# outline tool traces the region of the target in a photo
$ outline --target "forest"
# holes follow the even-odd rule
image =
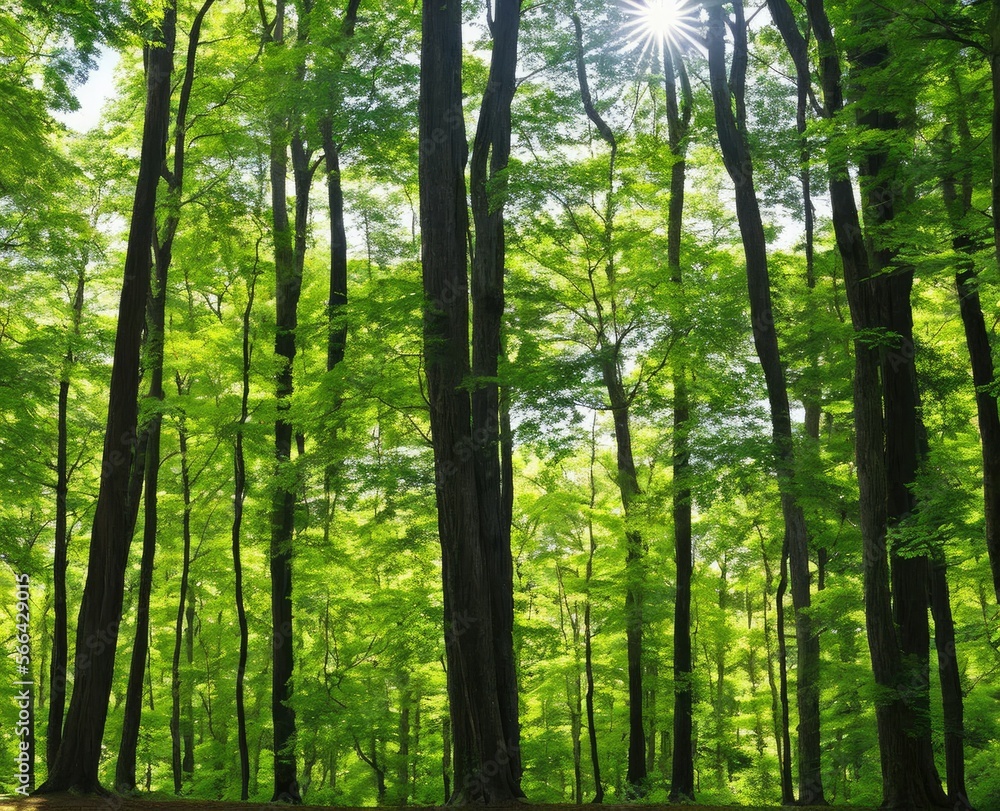
[[[12,0],[0,9],[0,505],[0,795],[90,794],[346,806],[624,803],[1000,810],[1000,424],[995,354],[1000,308],[1000,0],[382,0]],[[117,64],[106,100],[88,80],[101,64]],[[99,105],[94,126],[70,125],[72,111]]]

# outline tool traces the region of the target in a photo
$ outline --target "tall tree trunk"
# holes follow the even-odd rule
[[[964,723],[963,691],[958,663],[954,623],[951,610],[946,571],[946,563],[943,553],[935,557],[931,565],[930,581],[930,599],[935,631],[935,644],[942,694],[947,791],[949,800],[956,811],[971,809],[965,780],[964,743],[965,734]]]
[[[170,726],[172,749],[172,766],[174,793],[180,794],[182,787],[182,776],[181,683],[180,664],[183,641],[183,627],[189,595],[191,544],[191,506],[190,479],[186,427],[183,412],[179,418],[178,428],[181,462],[182,495],[184,504],[182,516],[182,542],[183,546],[179,594],[176,618],[171,673],[171,692],[172,704]],[[179,395],[184,394],[184,385],[179,373],[176,381]]]
[[[978,271],[974,260],[970,256],[957,264],[956,281],[961,314],[971,363],[982,449],[985,535],[986,545],[990,560],[996,601],[1000,604],[1000,417],[995,386],[996,379],[991,346],[978,290]],[[994,256],[1000,257],[1000,0],[993,0],[989,22],[989,48],[991,74],[992,104],[991,153],[992,159],[992,227]],[[961,186],[957,191],[954,177],[944,178],[945,202],[949,210],[954,233],[952,246],[961,254],[970,254],[980,247],[962,222],[972,209],[972,181],[965,166],[962,171]],[[957,121],[960,154],[966,155],[972,140],[966,109],[967,102],[959,97]],[[962,92],[952,76],[957,92]]]
[[[130,485],[138,455],[137,428],[140,349],[151,269],[150,253],[155,231],[156,190],[164,159],[170,115],[170,79],[172,75],[176,12],[173,3],[166,4],[157,42],[147,49],[146,104],[138,175],[126,253],[109,396],[109,404],[102,463],[102,475],[94,519],[86,579],[78,622],[74,687],[60,744],[46,782],[37,791],[43,793],[76,790],[86,793],[102,791],[98,774],[113,675],[115,653],[123,600],[125,572],[135,516]]]
[[[272,632],[272,682],[271,711],[273,728],[274,786],[272,801],[300,802],[295,749],[296,717],[292,702],[294,667],[292,580],[293,545],[296,486],[289,478],[294,429],[287,416],[293,389],[293,364],[296,353],[297,312],[303,273],[310,188],[314,167],[310,167],[310,156],[296,122],[287,118],[271,121],[270,173],[276,292],[276,320],[275,353],[280,361],[274,384],[278,413],[275,423],[275,476],[271,507],[270,567]],[[279,2],[271,34],[275,46],[284,45],[285,5]],[[307,41],[312,3],[307,0],[301,7],[297,37],[299,43]],[[290,222],[286,189],[289,142],[295,195],[293,221]],[[296,65],[297,81],[304,81],[304,66]]]
[[[246,470],[243,443],[243,435],[249,412],[250,371],[252,354],[250,338],[250,326],[257,279],[259,274],[259,261],[255,261],[253,273],[248,284],[248,296],[242,319],[242,385],[241,404],[234,448],[234,511],[231,537],[235,581],[234,592],[239,630],[239,650],[235,692],[236,692],[237,740],[240,765],[241,801],[247,801],[249,797],[250,770],[244,686],[248,654],[248,624],[244,599],[241,548],[241,535],[246,486]]]
[[[645,731],[643,705],[643,544],[641,533],[634,529],[626,531],[625,613],[629,704],[629,735],[627,781],[630,791],[638,794],[645,793],[647,780]],[[631,517],[640,492],[633,455],[629,416],[630,403],[622,378],[619,335],[614,334],[617,325],[600,323],[597,338],[600,370],[612,411],[617,451],[617,481],[626,518]],[[593,103],[585,65],[582,24],[578,15],[574,12],[571,16],[574,25],[576,66],[582,104],[588,117],[610,149],[606,209],[604,213],[606,269],[607,280],[613,284],[616,272],[613,253],[614,221],[613,184],[617,151],[617,142],[613,132]],[[596,307],[601,310],[601,302],[595,300]]]
[[[887,547],[888,509],[888,486],[879,348],[869,337],[881,327],[881,294],[865,244],[845,156],[831,150],[828,154],[830,194],[836,240],[844,269],[845,282],[855,333],[854,407],[856,438],[856,460],[860,497],[866,625],[874,675],[884,697],[876,705],[883,785],[883,808],[896,809],[948,807],[935,767],[927,761],[920,737],[916,735],[918,710],[908,694],[901,640],[895,625],[889,585],[889,559]],[[843,111],[840,58],[822,0],[807,0],[807,11],[820,51],[820,71],[827,117],[834,117]]]
[[[881,326],[887,332],[880,348],[884,416],[888,531],[906,524],[917,508],[914,486],[922,457],[926,455],[926,437],[920,414],[919,391],[916,371],[911,296],[914,273],[913,265],[898,260],[898,248],[885,239],[886,228],[894,222],[901,197],[895,184],[899,168],[889,147],[876,147],[863,154],[859,168],[872,274],[878,289]],[[935,765],[930,717],[930,637],[928,617],[931,562],[927,554],[912,555],[890,548],[893,617],[899,634],[906,699],[912,711],[908,733],[922,772],[931,778],[929,794],[936,803],[946,802]],[[890,21],[880,10],[860,11],[856,22],[859,33],[868,36],[864,49],[852,57],[858,73],[858,87],[864,95],[871,95],[868,79],[889,67],[890,45],[878,32]],[[883,107],[881,101],[864,100],[859,108],[858,121],[867,131],[887,133],[890,138],[904,129],[895,113]],[[949,599],[946,584],[939,599]]]
[[[115,774],[116,791],[131,792],[136,788],[136,764],[146,666],[150,643],[149,611],[158,524],[158,478],[160,463],[163,390],[163,358],[165,335],[165,315],[167,264],[163,260],[163,255],[158,249],[155,253],[155,282],[147,313],[147,352],[149,360],[150,385],[147,399],[154,409],[144,430],[145,486],[143,538],[136,623],[123,720],[123,728]]]
[[[74,363],[73,342],[79,334],[84,298],[85,266],[77,269],[77,283],[71,305],[73,314],[70,344],[65,355],[58,396],[56,512],[53,561],[53,604],[54,622],[50,663],[50,691],[47,722],[46,753],[46,768],[51,771],[61,739],[65,702],[68,660],[68,636],[66,578],[69,535],[68,528],[68,494],[70,471],[68,456],[68,409],[71,371]]]
[[[475,238],[472,265],[472,375],[480,381],[472,393],[472,425],[481,538],[492,616],[492,630],[498,702],[512,777],[519,791],[521,773],[519,707],[513,637],[513,567],[510,542],[510,513],[505,504],[512,499],[511,480],[504,475],[501,453],[501,393],[498,381],[500,359],[503,354],[502,322],[504,311],[505,244],[503,186],[496,183],[509,162],[511,134],[511,106],[515,88],[518,38],[520,22],[520,0],[496,0],[494,17],[489,22],[493,40],[490,70],[474,138],[470,166],[470,189]]]
[[[465,174],[467,150],[462,109],[462,24],[460,4],[442,4],[424,0],[422,22],[419,167],[423,286],[427,303],[424,313],[424,351],[436,474],[436,498],[441,546],[448,687],[454,754],[455,781],[451,802],[505,802],[521,794],[511,761],[497,689],[497,666],[493,635],[492,606],[477,480],[471,398],[464,384],[471,370],[469,360],[468,269],[465,240],[468,232]]]
[[[682,358],[673,366],[673,483],[672,510],[676,575],[676,591],[674,611],[673,671],[674,689],[673,716],[673,746],[669,800],[673,802],[694,800],[693,721],[693,672],[691,630],[691,585],[693,570],[692,547],[692,494],[690,482],[690,425],[691,413],[687,363],[682,350]],[[686,175],[686,144],[693,105],[691,89],[682,60],[673,53],[669,43],[663,43],[663,58],[669,145],[674,161],[671,171],[670,199],[668,213],[667,263],[678,300],[683,301],[683,274],[681,260],[681,243]],[[686,324],[688,314],[682,309],[679,320]],[[681,100],[679,105],[676,83],[680,78]]]
[[[149,609],[158,522],[157,498],[162,419],[158,405],[142,435],[145,465],[144,531],[137,619],[115,783],[119,791],[133,791],[136,786],[136,751],[140,726],[144,674],[149,647]],[[180,89],[174,129],[174,152],[170,170],[164,170],[168,191],[176,205],[170,207],[153,246],[155,279],[147,315],[147,343],[150,367],[150,386],[147,400],[163,402],[164,397],[163,380],[166,290],[174,240],[180,220],[180,197],[183,187],[187,133],[187,113],[195,75],[195,65],[202,24],[215,0],[204,0],[192,22],[185,59],[184,78]]]
[[[593,576],[593,564],[597,546],[593,523],[593,512],[596,504],[597,490],[595,474],[597,446],[596,439],[596,414],[591,431],[591,453],[589,473],[590,496],[589,501],[588,524],[589,551],[587,560],[585,578],[587,591],[584,612],[584,643],[586,691],[585,698],[590,756],[595,785],[595,793],[592,803],[599,804],[603,803],[604,791],[601,775],[597,741],[597,731],[594,704],[595,689],[593,667],[591,611],[591,592]]]
[[[788,665],[787,642],[785,627],[785,599],[788,583],[788,545],[786,540],[782,545],[778,582],[776,590],[776,629],[778,644],[779,678],[779,700],[781,712],[781,734],[782,738],[780,764],[780,779],[783,804],[794,804],[790,726],[790,704],[788,692]]]
[[[726,168],[735,185],[737,214],[744,247],[754,340],[766,382],[772,425],[772,432],[789,559],[791,588],[795,617],[798,674],[796,694],[799,717],[799,800],[811,804],[825,804],[822,783],[819,699],[819,640],[809,615],[811,601],[808,535],[803,512],[794,495],[795,465],[788,393],[779,351],[770,291],[765,235],[753,180],[753,169],[745,129],[744,86],[747,55],[747,30],[741,1],[734,4],[736,17],[733,29],[735,42],[731,79],[727,81],[725,58],[725,20],[721,4],[709,9],[708,42],[711,83],[719,140]],[[737,113],[733,113],[734,99]]]

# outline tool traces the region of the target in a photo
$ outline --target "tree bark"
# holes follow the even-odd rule
[[[85,267],[79,267],[77,275],[77,283],[71,305],[73,313],[71,343],[65,355],[58,396],[56,515],[53,560],[53,602],[54,622],[50,663],[50,690],[47,723],[46,748],[46,767],[51,772],[61,738],[65,704],[68,656],[68,637],[66,579],[69,535],[68,528],[68,493],[70,473],[68,457],[68,408],[71,372],[74,361],[72,342],[79,334],[84,299]]]
[[[176,616],[171,673],[171,711],[170,728],[172,747],[172,769],[174,789],[174,794],[180,794],[182,787],[182,770],[181,689],[180,659],[184,640],[183,633],[185,613],[189,598],[189,589],[191,546],[191,530],[190,526],[191,510],[190,481],[187,447],[187,435],[183,415],[181,415],[178,431],[181,459],[181,471],[183,504],[182,523],[182,542],[183,546],[179,595]],[[177,380],[178,394],[183,394],[183,381],[178,373]]]
[[[771,300],[765,236],[753,179],[753,169],[745,129],[743,93],[747,55],[746,26],[741,3],[735,3],[734,52],[731,78],[727,81],[725,59],[725,20],[721,4],[709,8],[708,41],[710,78],[720,146],[728,173],[734,182],[737,214],[744,247],[754,341],[765,377],[772,422],[772,433],[790,567],[790,579],[795,618],[798,673],[796,694],[799,717],[799,802],[818,805],[825,804],[822,782],[819,698],[819,641],[808,612],[811,604],[808,535],[803,512],[794,495],[795,465],[788,394],[777,338]],[[734,99],[737,113],[732,113]]]
[[[593,562],[597,548],[597,544],[593,526],[593,513],[596,502],[597,490],[595,476],[597,446],[596,439],[596,414],[591,432],[591,453],[589,474],[590,494],[589,502],[588,525],[589,552],[587,560],[585,578],[587,589],[584,613],[584,644],[586,689],[585,698],[590,756],[595,785],[595,794],[591,803],[600,805],[603,801],[604,791],[601,776],[597,739],[597,731],[594,704],[595,688],[593,666],[591,612],[591,593],[593,574]]]
[[[237,723],[237,740],[240,765],[241,802],[249,799],[250,770],[244,687],[249,645],[248,624],[244,599],[241,548],[241,535],[246,486],[246,469],[243,442],[243,436],[249,413],[250,374],[252,351],[250,339],[250,326],[257,279],[259,274],[259,261],[255,261],[253,273],[248,284],[248,296],[242,319],[242,384],[241,405],[234,447],[234,511],[231,537],[235,581],[234,592],[239,630],[239,650],[235,692]]]
[[[828,153],[830,193],[835,234],[844,269],[845,282],[855,333],[854,397],[856,458],[860,496],[866,624],[874,675],[881,692],[876,708],[883,782],[883,809],[949,808],[933,762],[927,762],[926,751],[917,733],[916,707],[910,698],[901,640],[896,628],[889,586],[888,525],[888,486],[879,345],[875,337],[881,326],[881,293],[864,241],[846,159],[834,152]],[[834,117],[843,111],[840,58],[822,0],[807,0],[807,11],[820,51],[820,74],[824,92],[825,116]]]
[[[436,477],[436,498],[441,546],[448,687],[454,754],[455,781],[450,800],[455,803],[508,801],[520,795],[499,705],[491,603],[477,480],[471,399],[465,384],[470,372],[469,344],[468,266],[465,242],[468,228],[465,176],[467,152],[462,104],[462,24],[460,4],[445,4],[424,0],[422,21],[419,173],[423,284],[427,304],[424,313],[424,352]]]
[[[674,686],[673,719],[673,744],[669,798],[671,802],[694,801],[693,720],[693,672],[691,630],[691,585],[693,570],[692,543],[692,492],[690,482],[690,432],[691,409],[686,357],[682,350],[682,358],[673,365],[673,480],[672,511],[676,576],[676,591],[674,609],[673,672]],[[680,321],[686,328],[687,314],[683,306],[683,273],[681,261],[681,243],[686,175],[686,144],[693,105],[692,92],[683,63],[667,42],[663,44],[663,61],[669,147],[673,158],[668,215],[667,261],[672,285],[681,304]],[[682,97],[678,103],[677,82],[679,78]]]
[[[143,539],[135,632],[126,695],[122,734],[116,766],[115,787],[120,792],[134,791],[136,787],[136,764],[146,666],[150,641],[149,612],[157,534],[158,502],[158,478],[160,462],[162,417],[161,409],[165,394],[163,387],[163,355],[165,335],[165,313],[167,270],[160,251],[155,251],[155,283],[147,313],[147,350],[150,367],[150,384],[147,399],[155,410],[143,432],[144,440],[145,484]]]
[[[128,238],[109,395],[109,406],[102,461],[102,475],[94,519],[86,579],[78,622],[74,687],[62,736],[49,776],[37,793],[66,791],[103,792],[98,775],[103,734],[109,705],[118,632],[122,609],[125,572],[135,516],[130,484],[138,455],[137,430],[140,350],[151,266],[150,256],[155,230],[156,190],[165,155],[170,113],[170,81],[174,51],[176,10],[169,2],[159,29],[160,38],[147,52],[146,103],[138,175]]]
[[[301,799],[297,778],[296,745],[296,717],[292,701],[294,669],[292,577],[293,543],[296,490],[290,463],[295,429],[287,416],[293,389],[293,364],[296,353],[297,310],[302,285],[310,188],[314,169],[310,165],[310,156],[295,121],[277,118],[271,122],[270,173],[275,272],[276,323],[275,352],[279,362],[274,384],[279,413],[275,422],[275,479],[271,505],[270,567],[272,632],[272,682],[271,711],[273,728],[274,782],[272,801],[299,803]],[[284,45],[285,6],[280,2],[273,26],[272,42],[277,46]],[[290,223],[286,188],[289,140],[295,195],[293,219]],[[307,40],[311,2],[305,2],[301,10],[297,41]],[[299,82],[304,78],[304,66],[296,66]]]
[[[505,252],[503,174],[509,162],[511,133],[511,105],[516,85],[517,46],[520,22],[520,0],[496,0],[494,17],[489,22],[493,40],[490,70],[474,138],[470,166],[470,188],[475,237],[472,265],[472,374],[476,385],[472,392],[472,425],[481,536],[492,615],[492,628],[498,701],[512,778],[519,787],[522,773],[517,679],[513,640],[513,567],[510,543],[510,511],[505,505],[512,501],[511,478],[504,475],[501,454],[501,394],[499,380],[503,343]]]

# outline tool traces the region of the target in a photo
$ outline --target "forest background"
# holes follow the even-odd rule
[[[214,798],[270,799],[289,792],[312,804],[440,804],[497,764],[478,749],[471,767],[449,704],[449,667],[482,625],[451,603],[439,511],[465,462],[495,453],[505,517],[518,740],[503,757],[531,801],[633,800],[768,803],[795,798],[913,808],[879,765],[917,763],[925,807],[1000,809],[1000,649],[996,397],[992,350],[1000,308],[997,280],[1000,3],[983,2],[706,3],[678,14],[668,32],[639,27],[647,12],[637,3],[464,4],[438,41],[427,34],[436,17],[412,3],[140,3],[20,0],[0,14],[0,599],[1,683],[33,682],[33,785],[58,774],[59,736],[101,720],[94,763],[104,786]],[[468,299],[503,313],[493,368],[464,342],[465,373],[451,390],[492,399],[493,414],[442,462],[434,315],[455,316],[480,335]],[[431,296],[427,268],[429,168],[455,145],[465,211],[465,148],[471,148],[468,227],[456,230],[461,273]],[[82,134],[60,124],[101,47],[120,52],[114,90],[96,127]],[[125,499],[112,537],[123,581],[94,564],[101,490],[118,477]],[[124,334],[138,364],[131,430],[106,423]],[[13,686],[0,711],[0,791],[15,791],[19,709]],[[88,576],[122,599],[102,634],[83,633]],[[498,87],[510,87],[509,160],[501,138],[482,148],[482,122]],[[498,212],[502,282],[492,301],[476,283]],[[107,660],[110,698],[67,713],[72,692]],[[426,77],[450,53],[462,70],[453,92]],[[890,715],[919,743],[896,758]],[[118,314],[124,269],[134,300],[129,324]],[[498,77],[514,42],[517,86]]]

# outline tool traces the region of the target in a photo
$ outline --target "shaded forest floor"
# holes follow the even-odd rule
[[[0,798],[0,811],[260,811],[264,809],[289,809],[293,807],[287,805],[176,799],[139,798],[115,796],[104,797],[62,794],[21,799]],[[498,807],[497,811],[524,811],[529,808],[537,808],[541,811],[665,811],[674,809],[682,811],[770,811],[781,806],[738,806],[678,805],[599,805],[541,804],[524,803],[506,808]],[[298,811],[328,811],[330,807],[302,805],[294,808]],[[420,811],[446,811],[443,807],[414,807]],[[337,807],[337,811],[373,811],[369,808],[360,809]],[[857,811],[866,811],[859,806],[848,806]],[[803,811],[809,809],[798,807]]]

